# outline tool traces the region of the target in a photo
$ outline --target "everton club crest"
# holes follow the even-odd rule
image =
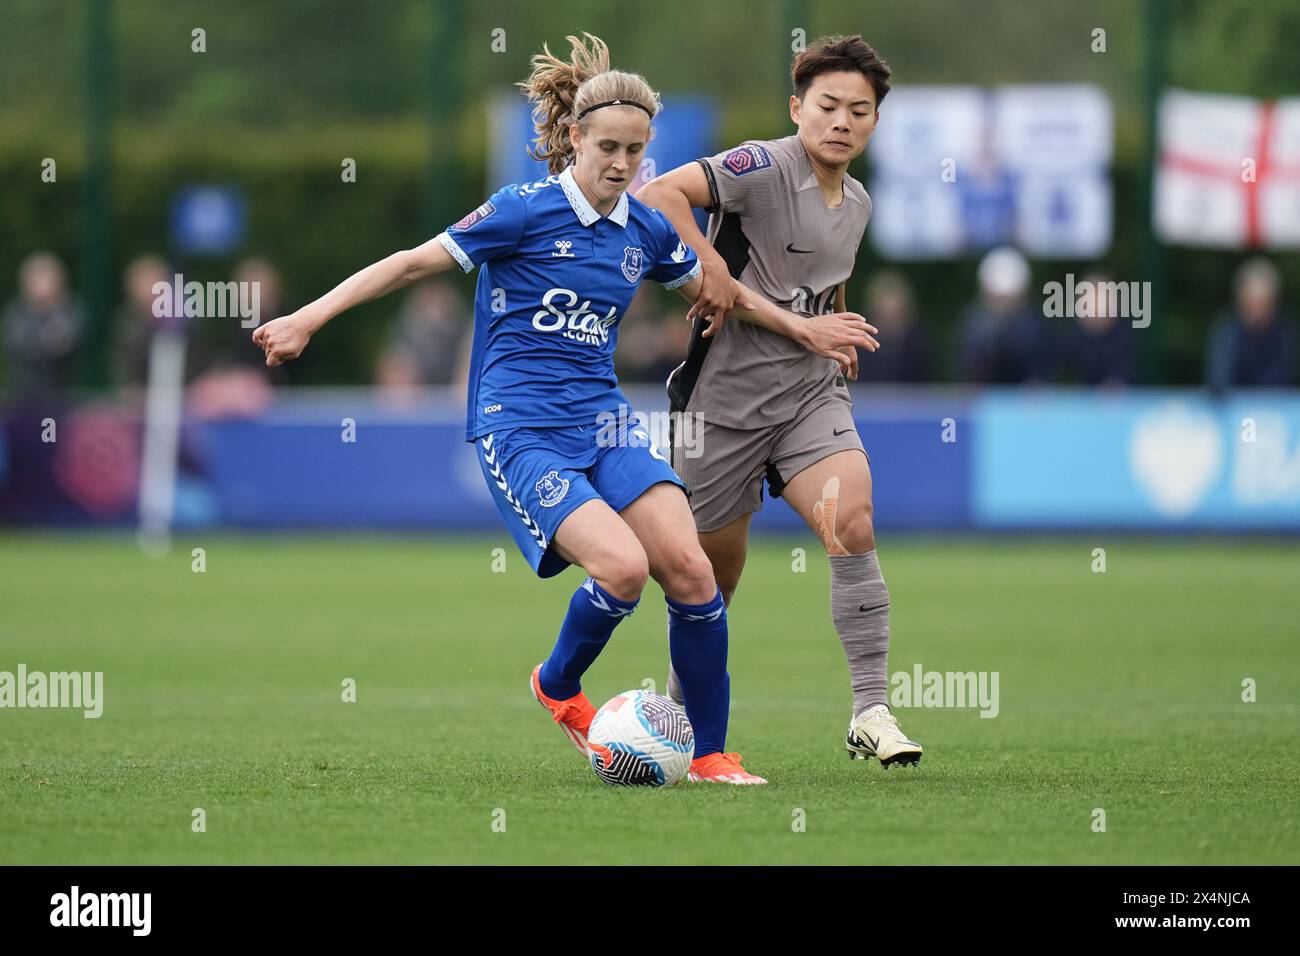
[[[641,277],[643,265],[643,253],[640,247],[625,247],[625,253],[621,268],[623,274],[629,283],[636,284]]]
[[[535,484],[535,492],[538,496],[541,507],[548,508],[557,505],[564,497],[569,487],[569,480],[558,475],[558,470],[552,470]]]

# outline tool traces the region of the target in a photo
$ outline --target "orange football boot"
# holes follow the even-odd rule
[[[755,785],[766,784],[768,780],[746,771],[740,763],[741,755],[737,753],[715,753],[693,759],[687,778],[689,782],[723,783],[741,785]]]
[[[560,727],[572,743],[584,757],[589,757],[590,751],[587,740],[591,724],[596,714],[596,709],[583,692],[563,701],[558,701],[545,695],[540,686],[540,670],[542,665],[540,664],[533,669],[530,680],[530,690],[534,697]]]

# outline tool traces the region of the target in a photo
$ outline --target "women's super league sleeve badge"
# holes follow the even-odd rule
[[[485,219],[496,211],[495,205],[490,201],[485,201],[481,206],[454,224],[450,229],[463,231],[468,229]]]
[[[569,480],[558,475],[558,470],[552,470],[535,484],[535,492],[538,496],[540,505],[545,508],[553,507],[563,499],[569,487]]]
[[[769,154],[763,147],[755,145],[743,145],[726,154],[722,160],[723,164],[733,175],[738,176],[772,166],[772,160]]]
[[[625,247],[625,254],[621,266],[623,274],[629,283],[636,284],[642,275],[643,267],[643,250],[639,247]]]

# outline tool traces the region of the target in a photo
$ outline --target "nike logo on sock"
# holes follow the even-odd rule
[[[859,606],[859,612],[867,612],[876,610],[890,606],[888,601],[884,603],[870,608],[863,604]]]

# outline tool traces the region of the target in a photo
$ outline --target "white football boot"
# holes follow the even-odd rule
[[[848,730],[845,746],[852,759],[867,759],[876,755],[884,767],[899,764],[915,765],[919,763],[922,753],[921,745],[907,738],[898,727],[896,718],[884,704],[877,704],[863,711],[852,720]]]

